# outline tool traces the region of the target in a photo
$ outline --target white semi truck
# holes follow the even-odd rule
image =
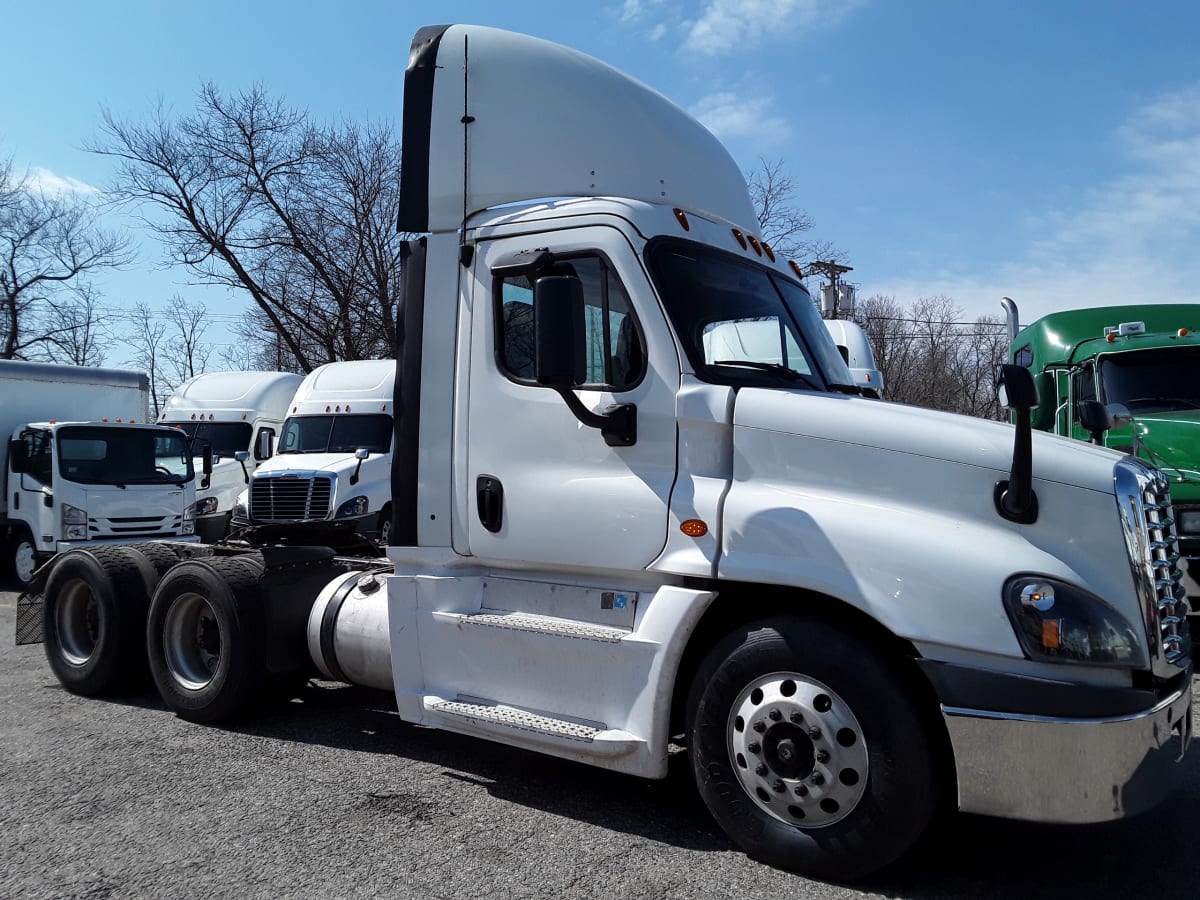
[[[187,435],[195,458],[200,458],[207,449],[213,456],[212,476],[200,479],[196,501],[196,532],[205,543],[214,543],[226,537],[235,502],[244,490],[256,468],[273,455],[280,431],[303,376],[291,373],[256,371],[225,371],[200,374],[184,382],[167,401],[159,416],[158,423],[176,427]]]
[[[234,505],[233,523],[242,535],[263,542],[283,540],[334,541],[341,543],[354,536],[386,541],[391,521],[391,451],[394,426],[392,412],[396,366],[393,360],[333,362],[319,367],[301,380],[287,406],[274,457],[260,464]]]
[[[159,539],[194,541],[195,473],[185,439],[175,431],[146,423],[149,383],[141,372],[0,360],[0,458],[6,487],[0,501],[0,529],[17,582],[27,585],[41,560],[76,547]]]
[[[793,266],[756,237],[754,211],[738,166],[707,130],[657,93],[602,63],[561,46],[489,28],[455,25],[422,29],[414,38],[405,83],[400,228],[426,236],[408,244],[399,330],[389,569],[337,560],[327,548],[298,548],[185,560],[167,569],[152,591],[145,634],[152,677],[169,708],[197,722],[244,714],[314,665],[324,677],[393,691],[401,719],[649,778],[666,777],[670,745],[685,745],[700,793],[719,825],[754,858],[821,878],[855,879],[888,865],[915,842],[941,808],[1068,824],[1132,816],[1160,802],[1178,781],[1191,732],[1191,658],[1166,479],[1130,456],[1031,432],[1032,383],[1023,369],[1001,369],[1000,399],[1017,411],[1017,427],[861,398]],[[705,336],[741,322],[772,322],[779,337],[768,358],[711,356]],[[71,597],[67,577],[52,569],[43,599],[48,623]],[[48,635],[51,664],[63,654]]]

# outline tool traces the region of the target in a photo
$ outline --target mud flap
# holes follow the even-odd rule
[[[39,644],[44,642],[43,627],[43,594],[50,571],[55,563],[53,558],[34,572],[31,582],[18,596],[15,635],[15,645]]]

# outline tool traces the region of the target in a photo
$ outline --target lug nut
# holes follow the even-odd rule
[[[756,721],[753,725],[753,730],[756,732],[761,733],[765,731],[766,727],[765,723],[761,721]]]
[[[803,717],[801,713],[797,711],[793,711],[790,716],[790,720],[792,723],[799,724],[803,723]]]
[[[769,718],[773,721],[777,722],[782,719],[782,713],[777,709],[772,709],[768,714]]]
[[[801,784],[795,788],[795,792],[797,796],[804,797],[808,795],[809,791],[806,785]]]
[[[822,733],[820,728],[814,727],[809,730],[808,734],[811,740],[818,740],[822,737]]]
[[[764,764],[759,764],[756,768],[756,774],[760,777],[765,777],[768,772],[768,767]]]
[[[786,788],[785,783],[781,780],[776,780],[773,785],[773,790],[777,793],[781,793],[785,792]]]
[[[748,751],[753,754],[757,754],[760,753],[761,747],[758,742],[751,742],[747,747]]]
[[[824,764],[828,763],[830,759],[830,755],[828,751],[824,750],[820,750],[816,755],[816,761],[819,763]]]
[[[819,772],[815,772],[811,775],[810,779],[813,785],[819,786],[823,785],[825,780],[823,775]]]

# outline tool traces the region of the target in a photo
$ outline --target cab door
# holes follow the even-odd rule
[[[475,259],[472,316],[468,468],[468,540],[472,555],[531,568],[554,568],[634,570],[648,566],[664,548],[676,458],[675,397],[679,379],[679,361],[646,277],[628,240],[615,228],[596,226],[560,232],[482,242]],[[537,385],[534,375],[532,284],[542,274],[571,275],[581,280],[584,295],[587,357],[586,383],[574,393],[587,408],[597,413],[616,403],[637,405],[637,439],[633,446],[609,446],[599,430],[582,425],[555,390]],[[553,259],[542,270],[497,275],[494,269],[544,251]]]
[[[20,432],[18,439],[24,447],[24,458],[20,472],[10,474],[10,518],[26,523],[40,551],[55,549],[58,530],[53,503],[53,434],[49,429],[27,428]]]

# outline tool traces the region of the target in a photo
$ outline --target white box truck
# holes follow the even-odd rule
[[[666,777],[671,744],[686,745],[699,793],[722,829],[754,858],[820,878],[859,879],[901,856],[945,807],[1032,821],[1079,823],[1128,817],[1156,805],[1178,785],[1191,732],[1191,658],[1168,485],[1161,473],[1122,453],[1031,432],[1034,387],[1026,369],[1002,367],[998,394],[1017,413],[1015,426],[861,398],[795,267],[756,237],[756,216],[739,167],[708,130],[663,97],[605,64],[561,46],[489,28],[457,25],[424,28],[414,37],[405,83],[400,228],[427,236],[407,244],[397,348],[390,572],[351,570],[327,548],[289,548],[179,561],[156,583],[144,631],[149,666],[164,703],[186,719],[211,722],[249,709],[314,664],[325,677],[393,691],[401,719],[652,779]],[[777,337],[767,358],[710,356],[704,335],[739,322],[772,323]],[[50,572],[42,615],[71,617],[69,586],[91,563],[70,553]]]
[[[0,524],[17,582],[27,585],[40,560],[75,547],[156,539],[194,541],[195,472],[185,438],[178,431],[146,423],[149,386],[147,376],[141,372],[0,360],[0,429],[5,489],[0,501]]]
[[[331,362],[310,372],[296,388],[282,425],[274,457],[259,464],[235,504],[233,522],[241,535],[253,543],[286,542],[319,542],[343,544],[356,538],[386,541],[391,519],[391,454],[393,427],[393,396],[396,367],[393,360]]]
[[[158,423],[182,429],[190,441],[194,459],[201,458],[206,448],[213,454],[212,476],[200,479],[197,490],[196,511],[196,532],[205,543],[214,543],[226,537],[235,501],[244,490],[256,468],[273,455],[280,431],[302,377],[293,373],[257,371],[224,371],[200,374],[186,381],[168,399],[159,416]]]

